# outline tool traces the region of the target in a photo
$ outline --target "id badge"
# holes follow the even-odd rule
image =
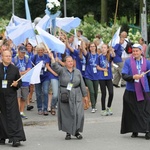
[[[6,80],[2,80],[2,88],[7,88],[8,81]]]
[[[96,67],[93,67],[93,72],[96,73],[97,73],[97,71]]]
[[[104,71],[104,76],[108,76],[108,71]]]
[[[82,71],[85,71],[85,64],[83,64],[82,67]]]
[[[67,88],[67,90],[71,91],[71,90],[73,86],[73,84],[72,83],[68,83]]]
[[[140,81],[138,80],[133,80],[138,83]]]
[[[46,66],[44,69],[45,73],[47,70]]]
[[[25,67],[21,67],[21,71],[25,71]]]
[[[43,70],[41,69],[40,75],[43,75]]]

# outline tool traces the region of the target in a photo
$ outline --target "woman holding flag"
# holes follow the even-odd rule
[[[47,116],[48,114],[47,107],[48,109],[48,95],[49,91],[50,77],[50,72],[51,72],[57,76],[57,74],[50,68],[49,63],[50,65],[50,60],[48,55],[46,54],[44,54],[45,49],[46,49],[43,43],[39,43],[36,47],[37,54],[33,56],[31,60],[32,60],[32,61],[35,65],[42,61],[43,61],[42,70],[41,68],[40,77],[41,82],[37,84],[35,84],[35,88],[37,101],[38,114],[40,115],[44,115]]]

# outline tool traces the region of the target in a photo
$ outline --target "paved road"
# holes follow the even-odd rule
[[[77,140],[74,136],[71,140],[67,141],[64,139],[65,133],[61,131],[58,131],[57,121],[57,117],[52,115],[46,116],[39,116],[35,107],[33,111],[27,112],[25,114],[29,117],[27,120],[23,120],[25,132],[26,133],[27,141],[22,143],[19,149],[24,150],[80,150],[144,150],[150,150],[150,140],[145,140],[144,134],[140,134],[140,137],[134,139],[130,137],[130,134],[122,135],[120,133],[120,127],[122,107],[122,96],[125,88],[115,88],[115,94],[112,108],[113,108],[114,116],[100,116],[100,93],[98,99],[98,107],[97,105],[98,111],[94,114],[92,114],[90,109],[85,111],[85,123],[83,135],[84,138],[81,140]],[[12,150],[11,144],[7,144],[3,146],[0,146],[0,150]],[[17,149],[19,148],[12,148]]]

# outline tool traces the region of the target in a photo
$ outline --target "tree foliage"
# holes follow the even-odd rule
[[[105,22],[110,23],[108,22],[113,22],[116,6],[116,0],[70,0],[66,0],[67,4],[67,16],[69,17],[73,16],[77,16],[82,19],[84,18],[84,15],[90,15],[90,14],[94,15],[94,19],[99,22],[100,22],[102,17],[101,14],[103,15]],[[121,17],[126,16],[129,23],[133,22],[131,23],[139,24],[140,12],[140,4],[141,0],[133,0],[127,1],[123,0],[119,0],[118,10],[117,17],[118,21]],[[37,17],[41,17],[45,15],[44,9],[45,11],[46,0],[28,0],[29,5],[32,19],[33,20]],[[0,0],[0,18],[5,18],[10,19],[10,18],[12,14],[12,0],[8,0],[7,2],[3,0]],[[15,15],[25,18],[25,7],[24,0],[14,0],[15,8]],[[62,18],[64,15],[64,4],[63,0],[61,0],[61,6]],[[150,0],[147,0],[147,11],[150,12]],[[101,7],[102,2],[107,2],[107,5],[103,7],[102,5]],[[102,7],[104,12],[107,12],[102,14]],[[134,22],[135,18],[136,15],[136,22]]]

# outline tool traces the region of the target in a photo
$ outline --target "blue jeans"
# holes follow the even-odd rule
[[[44,110],[42,111],[47,111],[48,103],[48,98],[49,88],[50,80],[47,80],[43,82],[38,84],[35,84],[36,95],[37,101],[37,105],[38,111]]]
[[[51,79],[52,89],[52,93],[53,93],[52,97],[51,108],[55,108],[56,105],[58,100],[58,86],[59,82],[58,79]]]

